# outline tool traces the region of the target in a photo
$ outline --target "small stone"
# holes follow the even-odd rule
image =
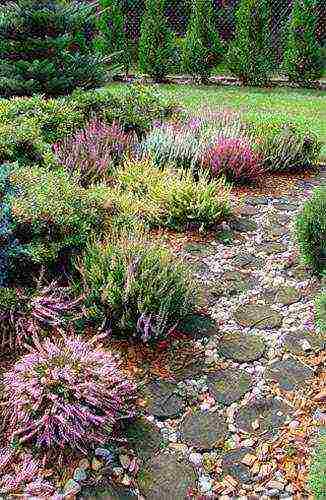
[[[300,426],[300,422],[298,420],[294,420],[290,422],[289,427],[291,430],[295,430]]]
[[[93,458],[92,463],[92,468],[94,471],[98,471],[99,469],[103,467],[103,463],[95,458]]]
[[[269,496],[267,497],[272,497],[280,495],[279,494],[279,490],[277,489],[270,489],[267,494]]]
[[[251,471],[254,476],[256,476],[260,473],[261,463],[258,462],[254,463],[254,464],[251,470]]]
[[[85,469],[81,468],[76,468],[74,472],[73,479],[78,482],[83,481],[87,478],[87,473],[86,475]]]
[[[111,452],[105,448],[96,448],[95,453],[95,455],[99,457],[104,458],[106,462],[112,462],[113,460],[113,456],[112,452]]]
[[[243,464],[249,466],[247,467],[251,467],[257,459],[258,458],[254,455],[250,454],[246,454],[242,460],[241,461]]]
[[[131,483],[131,478],[128,476],[126,475],[125,474],[121,480],[121,484],[123,484],[125,486],[129,486]]]
[[[213,483],[212,479],[208,476],[201,476],[199,480],[199,487],[201,491],[201,492],[206,493],[210,491],[212,487]]]
[[[285,492],[286,491],[289,493],[295,493],[295,489],[292,484],[288,484],[285,488]]]
[[[252,422],[252,426],[253,430],[258,430],[260,426],[259,420],[257,419]]]
[[[85,459],[80,460],[78,464],[79,468],[84,469],[88,469],[90,467],[90,463],[88,459],[85,458]]]
[[[300,344],[302,348],[305,352],[309,352],[312,351],[312,347],[310,343],[305,339],[302,339],[300,342]]]
[[[200,466],[202,463],[202,455],[198,453],[191,453],[189,456],[189,461],[195,465],[196,466]]]
[[[80,492],[81,488],[80,486],[75,480],[71,479],[65,483],[63,490],[63,493],[66,495],[74,495]]]
[[[284,305],[289,305],[293,304],[297,302],[301,299],[301,293],[295,288],[290,286],[286,286],[279,289],[276,295],[276,296],[275,300],[280,303]]]
[[[283,482],[274,480],[270,480],[266,485],[265,484],[266,488],[271,489],[278,490],[282,491],[283,490],[285,485],[284,484]]]
[[[313,397],[313,401],[318,402],[325,403],[326,401],[326,390],[319,392],[318,394]]]
[[[125,469],[128,469],[131,461],[130,462],[130,458],[126,455],[120,455],[119,458],[121,466]]]

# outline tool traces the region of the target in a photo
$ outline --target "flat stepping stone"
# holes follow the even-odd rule
[[[288,305],[293,304],[301,300],[302,296],[300,292],[295,288],[291,286],[280,287],[276,293],[275,298],[276,302],[280,303],[284,305]]]
[[[312,271],[307,267],[303,265],[299,264],[291,267],[288,271],[288,275],[292,277],[293,277],[299,281],[305,281],[310,279],[312,275]]]
[[[272,205],[278,210],[285,211],[296,211],[298,208],[298,206],[292,203],[281,202],[277,202]]]
[[[279,384],[282,389],[288,391],[293,391],[298,389],[305,385],[314,375],[314,371],[300,361],[293,358],[290,358],[274,362],[268,366],[265,374],[266,380],[270,380]]]
[[[320,335],[316,333],[311,333],[304,331],[299,330],[295,332],[291,332],[287,334],[283,337],[282,344],[286,350],[290,352],[295,355],[306,355],[312,353],[317,353],[321,351],[326,349],[326,340],[325,336]]]
[[[133,449],[142,460],[146,460],[156,453],[161,448],[164,441],[162,434],[156,426],[143,418],[139,418],[127,425],[126,426],[123,433],[132,449]]]
[[[218,332],[216,322],[208,316],[201,314],[193,314],[180,323],[179,328],[180,331],[186,334],[191,338],[196,340],[204,337],[208,337],[214,335]]]
[[[252,216],[257,215],[260,211],[260,209],[258,207],[249,205],[244,205],[246,206],[241,207],[239,211],[239,213],[243,216]]]
[[[109,500],[123,500],[136,499],[139,497],[128,489],[129,488],[114,485],[106,484],[108,485],[97,487],[96,486],[92,488],[92,493],[87,492],[91,490],[88,487],[83,489],[83,495],[78,495],[79,500],[94,500],[98,499]]]
[[[268,227],[272,224],[277,224],[284,225],[288,224],[291,219],[290,215],[287,214],[280,211],[275,212],[277,213],[272,213],[268,214],[266,218],[261,222],[264,227]]]
[[[250,484],[254,481],[254,477],[252,473],[250,468],[242,463],[243,458],[247,455],[253,453],[253,449],[247,447],[245,448],[241,448],[235,451],[231,451],[226,453],[222,456],[222,469],[225,475],[230,475],[239,481],[240,484]]]
[[[284,226],[279,224],[270,224],[268,227],[267,234],[265,234],[265,241],[278,239],[288,233],[288,229]]]
[[[258,224],[254,221],[248,218],[242,217],[234,217],[234,218],[228,221],[228,223],[231,229],[235,231],[242,232],[247,232],[256,231],[258,228]]]
[[[146,408],[147,412],[159,418],[174,418],[179,416],[185,411],[185,405],[182,399],[174,392],[176,388],[176,384],[165,380],[159,380],[157,381],[153,381],[148,384],[140,391],[142,397],[146,399],[147,403]]]
[[[240,294],[246,291],[254,285],[253,280],[243,275],[237,271],[229,271],[224,273],[221,277],[221,283],[215,287],[219,287],[220,295],[228,296],[232,296]]]
[[[161,454],[152,458],[149,463],[144,466],[140,471],[137,478],[140,490],[147,500],[171,500],[178,499],[182,500],[186,498],[188,490],[195,487],[196,481],[196,476],[192,467],[184,462],[179,462],[175,455]]]
[[[284,402],[274,398],[270,399],[259,400],[256,402],[250,402],[238,409],[234,415],[234,420],[235,424],[241,431],[257,435],[264,434],[264,437],[270,437],[276,435],[278,431],[286,422],[288,416],[293,414],[294,409]]]
[[[244,253],[245,254],[240,254],[235,256],[232,260],[232,264],[238,267],[245,269],[261,269],[263,266],[263,260],[260,258],[255,256],[255,255]]]
[[[266,305],[246,304],[238,307],[234,313],[234,317],[239,324],[244,327],[254,327],[264,329],[269,329],[278,328],[281,326],[283,319],[281,315],[270,307]]]
[[[251,389],[253,384],[252,377],[245,371],[234,368],[226,368],[228,369],[219,370],[215,372],[208,372],[207,377],[209,390],[217,402],[223,405],[229,405],[239,400]]]
[[[285,252],[287,250],[287,246],[279,242],[267,242],[269,243],[264,243],[260,245],[259,250],[261,250],[268,255],[276,254]]]
[[[268,205],[269,201],[269,197],[259,196],[257,197],[247,197],[245,201],[245,203],[249,204],[250,205],[257,206]]]
[[[245,362],[250,362],[258,360],[263,356],[266,346],[262,339],[255,335],[251,335],[239,332],[231,332],[223,335],[220,340],[218,346],[220,355],[226,358],[240,363]]]
[[[216,413],[202,412],[197,412],[185,417],[181,424],[180,430],[182,442],[199,450],[210,450],[223,444],[228,434],[228,430],[227,423],[224,417],[221,416]]]
[[[194,378],[200,374],[204,370],[205,362],[204,352],[195,346],[194,342],[187,340],[179,340],[181,341],[174,342],[167,352],[163,360],[164,367],[167,368],[172,375],[174,380],[179,381],[189,378]]]

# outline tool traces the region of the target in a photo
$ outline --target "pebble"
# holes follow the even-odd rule
[[[103,467],[103,463],[97,459],[95,458],[93,458],[92,463],[92,469],[96,471],[97,471],[101,468]]]
[[[199,479],[199,488],[202,493],[206,493],[210,491],[212,488],[213,484],[213,480],[208,476],[201,476]]]
[[[265,484],[266,488],[270,489],[283,490],[285,485],[284,484],[283,482],[274,480],[270,480],[266,485]]]
[[[73,479],[78,482],[83,481],[87,478],[87,473],[86,473],[84,468],[76,468],[74,472]]]
[[[300,426],[300,422],[298,420],[294,420],[290,422],[289,427],[291,430],[295,430],[296,429]]]
[[[119,458],[121,465],[124,469],[128,469],[130,464],[130,458],[126,455],[120,455]]]
[[[111,452],[105,448],[96,448],[95,453],[96,456],[104,458],[106,462],[112,462],[114,457],[113,456],[112,452]]]
[[[189,457],[189,461],[192,463],[196,466],[200,466],[202,463],[202,455],[198,453],[190,453]]]
[[[69,479],[65,484],[63,489],[63,493],[66,495],[74,495],[80,492],[81,488],[79,484],[79,483],[72,479]]]
[[[81,460],[80,460],[78,464],[79,468],[84,469],[88,469],[90,467],[90,463],[88,459],[83,459]]]

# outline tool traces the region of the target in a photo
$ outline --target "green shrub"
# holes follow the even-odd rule
[[[94,46],[99,53],[105,56],[116,53],[118,54],[112,58],[112,62],[119,63],[127,74],[131,64],[131,58],[125,31],[125,21],[121,7],[121,0],[100,0],[99,4],[100,12],[96,24],[99,31],[99,34],[94,41]]]
[[[310,466],[309,478],[308,483],[313,493],[316,500],[324,500],[326,492],[326,436],[324,433],[320,438],[317,448],[315,451],[312,462]]]
[[[147,159],[130,159],[116,172],[116,184],[111,190],[107,207],[114,213],[133,215],[153,227],[165,226],[170,228],[179,230],[186,227],[208,228],[222,219],[229,213],[229,189],[223,180],[209,180],[207,173],[198,172],[198,182],[195,181],[191,171],[178,170],[168,167],[160,169],[154,166],[152,161]]]
[[[208,78],[211,68],[217,64],[221,57],[222,48],[217,29],[213,3],[212,0],[195,0],[192,5],[192,10],[183,46],[182,65],[184,71],[197,77]]]
[[[177,326],[179,321],[192,312],[197,303],[197,290],[186,267],[167,250],[160,245],[150,243],[143,238],[131,234],[122,238],[121,234],[117,237],[113,237],[104,245],[94,244],[87,247],[85,254],[81,257],[76,265],[82,276],[82,286],[86,293],[87,319],[96,324],[103,324],[118,336],[136,337],[144,342],[152,341],[167,336],[171,330]]]
[[[83,34],[87,21],[94,16],[95,10],[94,5],[74,1],[65,6],[58,0],[18,0],[0,8],[0,95],[4,96],[23,95],[30,95],[43,92],[47,95],[59,95],[69,93],[76,87],[91,88],[105,82],[108,77],[108,70],[104,60],[88,49]]]
[[[16,192],[8,197],[7,202],[11,205],[12,223],[12,231],[20,243],[19,251],[13,253],[13,265],[29,264],[42,265],[50,265],[55,263],[62,254],[80,250],[85,246],[87,239],[94,230],[100,235],[103,230],[105,219],[103,204],[107,197],[106,188],[99,186],[86,189],[79,187],[75,177],[64,170],[57,169],[53,171],[40,167],[28,167],[18,167],[12,172],[9,179],[12,186]]]
[[[257,149],[264,161],[264,167],[271,171],[286,171],[292,169],[313,167],[317,162],[320,154],[321,144],[316,135],[304,127],[289,123],[270,120],[250,125],[251,133],[255,138]]]
[[[322,333],[326,333],[326,291],[324,291],[320,293],[315,302],[316,310],[316,324]]]
[[[171,61],[173,53],[173,35],[167,24],[167,19],[165,15],[165,0],[146,0],[145,9],[141,23],[141,28],[138,51],[139,57],[139,65],[140,71],[151,76],[157,81],[162,81],[171,69]]]
[[[288,77],[290,81],[302,83],[306,81],[318,79],[322,76],[323,65],[321,49],[316,38],[317,8],[317,2],[314,0],[295,0],[293,6],[291,18],[289,23],[283,65],[283,71]]]
[[[325,272],[326,268],[326,186],[322,186],[314,190],[312,195],[305,203],[301,212],[296,219],[296,235],[303,260],[306,264],[311,265],[314,270],[319,274]]]
[[[268,0],[241,0],[239,7],[236,13],[236,28],[235,37],[231,44],[226,58],[226,62],[229,70],[241,80],[245,84],[257,86],[263,86],[268,83],[273,64],[272,62],[270,42],[271,38],[270,25],[270,10]]]

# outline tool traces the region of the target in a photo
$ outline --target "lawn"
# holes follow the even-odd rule
[[[224,107],[239,111],[252,120],[267,120],[271,117],[282,119],[304,124],[319,137],[324,144],[321,155],[322,160],[326,160],[326,92],[306,89],[288,89],[284,88],[268,89],[229,87],[174,85],[161,85],[161,91],[174,98],[189,110],[194,110],[208,105],[211,109]],[[111,88],[119,87],[124,84],[110,84]]]

